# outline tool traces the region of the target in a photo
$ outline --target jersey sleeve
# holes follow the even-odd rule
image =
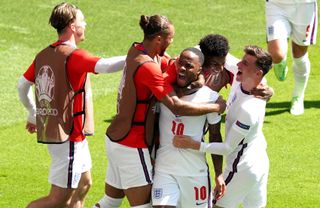
[[[164,79],[162,72],[158,65],[152,62],[147,62],[149,63],[146,63],[141,66],[140,67],[136,73],[136,77],[137,76],[141,77],[140,81],[151,90],[151,92],[155,95],[158,100],[162,100],[163,97],[170,93],[173,89],[169,83]]]
[[[32,64],[31,64],[23,75],[27,80],[34,83],[35,81],[35,61],[33,61]]]
[[[215,124],[221,121],[221,116],[220,114],[216,112],[212,112],[212,113],[207,114],[207,120],[209,124]],[[216,102],[219,97],[219,94],[217,92],[213,91],[212,90],[208,88],[208,90],[210,94],[210,99],[209,97],[210,102]]]
[[[93,56],[86,51],[82,49],[77,49],[79,50],[76,50],[70,55],[68,60],[67,65],[69,72],[74,73],[83,73],[88,72],[95,73],[94,69],[97,62],[100,58],[95,56]]]
[[[252,117],[249,112],[243,109],[239,109],[238,118],[232,125],[230,129],[226,133],[226,137],[224,142],[220,143],[214,142],[210,143],[206,143],[202,142],[200,146],[200,151],[202,152],[206,152],[214,154],[225,155],[227,155],[231,153],[239,144],[249,133],[251,127],[255,124],[256,120],[255,121],[255,116]]]
[[[239,108],[237,119],[232,125],[231,128],[236,131],[240,134],[244,136],[247,135],[250,129],[257,121],[257,113],[253,111],[249,111],[252,109],[244,109],[243,105],[240,110]]]

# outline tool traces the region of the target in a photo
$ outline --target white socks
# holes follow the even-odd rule
[[[92,207],[95,208],[116,208],[120,207],[120,206],[122,202],[123,198],[112,198],[106,195],[104,195],[104,196],[97,204]]]
[[[307,84],[310,72],[310,61],[308,57],[308,53],[305,54],[305,55],[299,58],[293,58],[293,67],[294,77],[295,81],[294,88],[292,96],[295,97],[304,98],[304,94]]]

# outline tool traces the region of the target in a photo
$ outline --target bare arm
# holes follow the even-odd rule
[[[220,130],[221,126],[221,125],[220,121],[219,123],[211,125],[209,125],[209,142],[217,142],[221,143],[222,142],[222,138]],[[220,175],[222,172],[223,157],[220,155],[211,154],[211,156],[213,163],[216,176],[216,177]]]
[[[220,155],[211,154],[211,156],[214,168],[215,174],[215,181],[214,196],[216,200],[219,200],[224,195],[226,188],[222,173],[223,157]],[[221,122],[216,123],[218,124],[209,125],[209,142],[217,142],[221,143],[222,141],[221,130],[220,132],[221,126]]]
[[[163,97],[161,101],[164,105],[170,109],[174,114],[184,116],[194,116],[201,115],[213,112],[216,112],[223,113],[226,107],[226,102],[220,96],[216,103],[194,103],[183,101],[178,98],[175,93],[170,93],[170,94]]]

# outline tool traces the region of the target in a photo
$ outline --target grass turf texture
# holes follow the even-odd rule
[[[0,207],[25,207],[30,201],[47,194],[50,188],[47,178],[50,161],[47,151],[46,145],[37,144],[34,135],[29,135],[24,128],[25,124],[26,113],[23,107],[19,102],[16,88],[17,80],[33,60],[34,56],[44,47],[56,40],[56,32],[47,24],[52,9],[59,1],[32,0],[28,1],[17,0],[13,2],[7,1],[1,2],[0,13],[0,82],[1,86],[0,131]],[[255,44],[266,48],[265,33],[264,1],[245,0],[241,1],[233,0],[208,0],[144,1],[140,0],[116,1],[70,1],[82,9],[87,21],[86,41],[79,46],[97,55],[110,56],[126,54],[127,50],[133,41],[142,41],[142,32],[138,25],[140,14],[162,14],[168,16],[175,25],[176,33],[174,42],[167,51],[174,57],[183,49],[199,42],[200,38],[209,33],[219,33],[226,36],[230,40],[231,53],[238,57],[242,57],[244,45]],[[303,116],[296,117],[289,115],[289,108],[293,83],[293,77],[291,68],[285,82],[278,82],[271,71],[267,76],[269,83],[275,90],[275,94],[268,104],[265,122],[263,130],[268,142],[268,151],[270,162],[270,171],[268,187],[268,207],[319,207],[320,183],[320,151],[318,147],[319,143],[317,138],[320,134],[319,121],[320,112],[319,89],[320,48],[318,44],[309,48],[309,55],[312,65],[309,83],[305,98],[305,112]],[[96,135],[89,139],[89,143],[93,162],[92,174],[93,178],[93,185],[87,197],[86,207],[90,207],[103,195],[105,171],[107,161],[105,157],[104,138],[105,129],[115,113],[116,94],[121,73],[92,76],[92,81],[94,96]],[[128,203],[124,201],[121,207],[129,207]],[[292,62],[289,55],[288,62],[290,68]],[[221,93],[226,97],[228,89]]]

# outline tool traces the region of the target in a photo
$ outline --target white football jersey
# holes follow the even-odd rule
[[[217,113],[212,113],[200,116],[183,116],[175,115],[164,105],[160,103],[160,110],[161,108],[159,125],[160,131],[160,146],[156,153],[155,170],[156,171],[172,174],[182,176],[203,176],[208,174],[208,171],[205,157],[205,153],[189,149],[181,149],[173,147],[172,140],[175,135],[187,135],[198,141],[202,141],[204,126],[206,121],[211,124],[216,124],[221,120],[221,116]],[[218,99],[219,95],[218,93],[213,91],[208,87],[204,86],[196,92],[192,94],[181,97],[181,100],[197,103],[214,102]]]
[[[225,67],[224,65],[224,67],[234,75],[233,78],[233,79],[230,92],[228,98],[227,103],[227,107],[231,101],[231,96],[232,98],[233,94],[230,94],[235,92],[235,90],[239,84],[240,83],[236,80],[236,76],[238,72],[238,68],[237,65],[241,60],[237,58],[229,53],[228,53],[226,57]]]
[[[237,171],[245,168],[249,168],[253,166],[259,167],[259,164],[264,164],[259,158],[265,158],[267,145],[262,130],[264,119],[265,113],[266,101],[261,99],[256,98],[248,93],[241,89],[241,85],[239,83],[234,92],[230,92],[230,102],[227,107],[228,108],[228,112],[226,116],[226,121],[225,132],[227,137],[229,131],[235,130],[241,134],[246,136],[243,140],[243,144],[239,144],[226,158],[227,163],[226,166],[226,170],[233,170],[233,167],[237,167]]]

